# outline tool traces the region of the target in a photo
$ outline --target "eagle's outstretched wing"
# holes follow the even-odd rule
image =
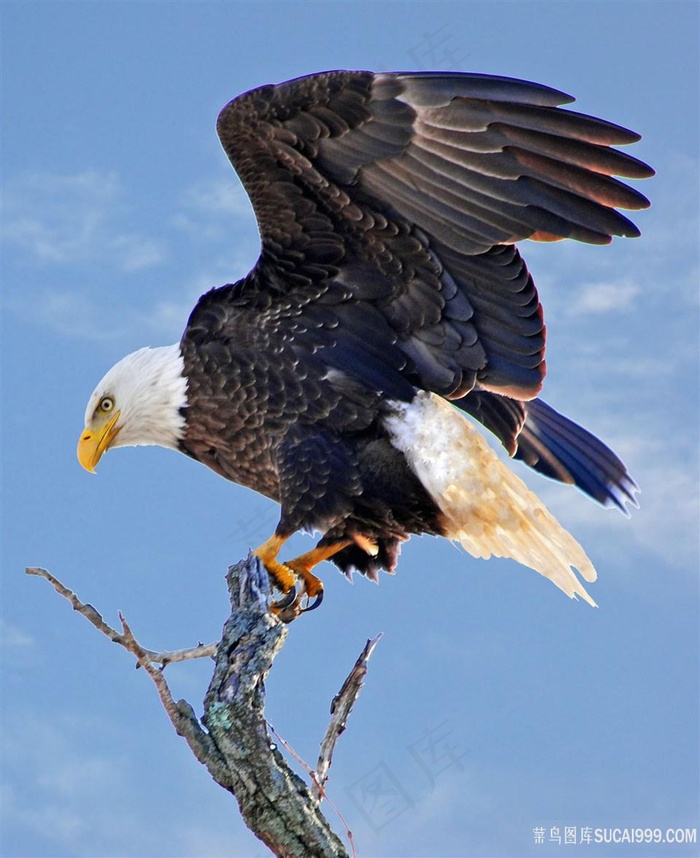
[[[506,78],[472,74],[329,72],[251,91],[228,104],[219,115],[218,132],[224,148],[250,196],[258,220],[262,242],[262,257],[247,283],[246,297],[260,312],[260,322],[281,337],[304,332],[312,349],[333,345],[328,361],[337,368],[355,365],[363,381],[398,396],[402,381],[457,399],[476,387],[527,399],[537,394],[544,375],[544,326],[535,286],[513,242],[525,238],[544,240],[566,237],[597,243],[609,243],[612,235],[637,236],[637,228],[615,208],[638,209],[648,206],[647,198],[613,178],[613,174],[639,178],[653,175],[649,166],[609,146],[634,142],[639,135],[610,123],[556,107],[571,98],[547,87]]]

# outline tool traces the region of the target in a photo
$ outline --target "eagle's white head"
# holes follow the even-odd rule
[[[86,470],[93,472],[103,454],[111,447],[149,445],[156,445],[175,448],[183,436],[185,423],[184,410],[187,405],[187,380],[184,375],[184,366],[178,343],[170,346],[141,349],[124,357],[106,373],[91,396],[85,413],[85,427],[80,437],[77,453],[80,462]]]

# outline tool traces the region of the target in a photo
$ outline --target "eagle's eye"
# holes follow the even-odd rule
[[[104,396],[100,401],[98,406],[98,410],[105,414],[111,412],[114,407],[114,401],[112,397],[108,396]]]

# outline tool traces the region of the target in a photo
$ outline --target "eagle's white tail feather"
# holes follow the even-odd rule
[[[574,566],[589,583],[597,578],[595,569],[581,546],[560,524],[539,499],[497,456],[467,419],[450,404],[437,395],[420,392],[411,404],[396,403],[396,412],[385,421],[393,444],[404,453],[423,485],[439,506],[446,520],[445,537],[458,541],[473,556],[487,558],[492,555],[511,558],[539,572],[551,580],[570,597],[580,596],[594,607],[596,603],[590,597],[573,571]]]

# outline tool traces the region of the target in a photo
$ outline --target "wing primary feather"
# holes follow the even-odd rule
[[[540,106],[554,106],[574,102],[574,98],[566,93],[544,85],[505,76],[470,73],[428,72],[409,73],[376,74],[374,87],[379,97],[386,96],[382,91],[382,84],[391,78],[390,97],[396,97],[396,82],[401,86],[401,97],[413,106],[439,106],[449,103],[457,97],[464,99],[473,98],[498,102],[503,101],[507,102],[533,104]]]
[[[514,457],[521,459],[536,470],[559,479],[556,475],[557,468],[563,466],[578,487],[603,505],[614,505],[624,514],[628,516],[627,503],[639,507],[635,495],[639,489],[624,464],[614,452],[590,432],[558,412],[542,400],[538,399],[525,403],[526,420],[518,439],[518,450]]]

